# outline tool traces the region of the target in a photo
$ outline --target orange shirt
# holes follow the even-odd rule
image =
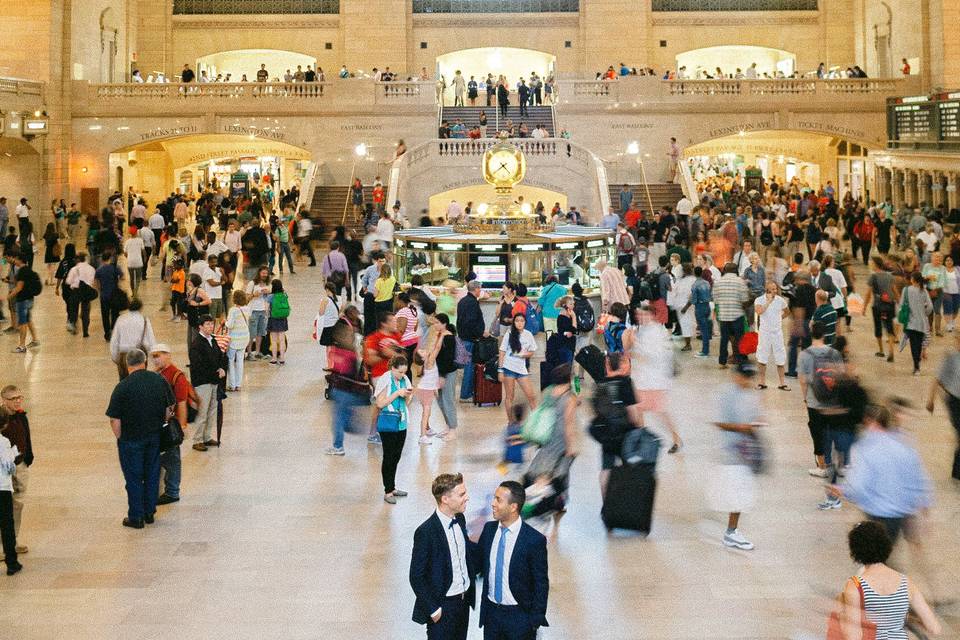
[[[185,269],[177,269],[171,275],[171,292],[185,293]]]

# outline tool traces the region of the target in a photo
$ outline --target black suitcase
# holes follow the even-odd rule
[[[486,337],[476,341],[473,352],[472,357],[474,364],[485,364],[494,359],[498,358],[499,350],[497,338],[491,337]]]
[[[543,391],[550,385],[550,376],[552,369],[547,361],[544,360],[539,363],[540,381],[540,390]]]
[[[645,535],[650,534],[656,484],[654,472],[655,464],[640,464],[616,466],[611,470],[601,514],[604,523],[607,529],[625,529],[637,531]]]
[[[575,357],[575,361],[583,367],[595,382],[600,382],[606,378],[605,363],[604,353],[599,348],[594,345],[587,345],[578,352]]]

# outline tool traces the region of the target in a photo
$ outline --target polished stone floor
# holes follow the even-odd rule
[[[65,333],[63,306],[48,287],[35,309],[42,345],[25,356],[10,353],[16,339],[0,336],[0,382],[20,384],[26,394],[36,452],[20,541],[30,546],[21,575],[0,578],[0,639],[217,638],[418,638],[424,631],[410,621],[413,597],[406,578],[413,530],[434,508],[428,485],[437,472],[464,472],[474,513],[484,506],[501,477],[494,467],[501,452],[502,409],[461,405],[461,436],[454,442],[421,447],[409,439],[399,470],[399,484],[412,494],[394,507],[381,502],[379,451],[359,435],[348,435],[346,458],[321,455],[330,440],[330,404],[323,400],[318,349],[309,337],[320,290],[316,271],[305,268],[287,280],[293,308],[288,365],[248,364],[243,391],[227,399],[223,447],[202,454],[184,447],[183,500],[160,510],[155,524],[140,532],[120,527],[126,501],[114,443],[104,412],[116,375],[94,311],[94,336],[86,340]],[[810,442],[798,389],[764,392],[775,463],[762,481],[757,510],[743,516],[740,530],[758,545],[754,552],[732,551],[719,543],[726,516],[709,511],[703,497],[718,444],[716,429],[709,424],[716,389],[727,377],[714,363],[684,356],[671,404],[686,444],[678,455],[661,457],[654,529],[649,539],[608,537],[599,519],[599,447],[585,435],[573,470],[570,508],[550,549],[550,626],[540,637],[552,639],[608,638],[822,638],[829,598],[855,569],[845,550],[845,533],[861,514],[854,508],[818,513],[822,482],[808,476]],[[931,566],[924,572],[940,600],[956,599],[960,575],[960,488],[948,478],[955,437],[941,405],[933,416],[918,411],[910,426],[937,487],[925,545]],[[906,352],[892,366],[875,358],[868,320],[856,319],[853,332],[854,360],[865,380],[879,392],[924,398],[931,377],[912,378]],[[176,363],[185,364],[185,329],[157,311],[162,286],[154,279],[147,282],[143,293],[159,339],[174,345]],[[948,637],[958,637],[958,606],[944,605]],[[924,368],[932,371],[949,339],[938,339]],[[900,549],[897,559],[914,574],[920,569],[909,550]],[[481,638],[473,615],[470,638]]]

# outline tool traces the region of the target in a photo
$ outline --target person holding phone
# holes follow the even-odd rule
[[[513,315],[511,327],[501,344],[499,359],[499,370],[503,384],[504,400],[503,404],[509,421],[516,388],[518,384],[528,400],[531,411],[537,404],[536,397],[529,379],[529,372],[527,368],[528,361],[536,351],[536,342],[532,334],[525,329],[526,320],[524,314]]]
[[[408,407],[412,398],[413,389],[406,375],[408,364],[407,359],[400,354],[390,359],[390,369],[387,375],[383,375],[377,380],[374,393],[377,407],[381,410],[377,426],[383,449],[381,471],[384,487],[384,501],[390,504],[396,504],[396,498],[408,496],[408,492],[397,489],[395,485],[396,470],[401,456],[406,438],[406,432],[409,415]],[[399,414],[399,422],[388,430],[384,430],[386,420],[384,414],[390,412]]]

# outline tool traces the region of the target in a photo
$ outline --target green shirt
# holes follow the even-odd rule
[[[926,287],[928,290],[943,289],[946,283],[946,268],[942,265],[938,267],[928,263],[923,266],[922,271],[922,275],[926,281]]]
[[[281,221],[277,226],[276,232],[279,243],[289,243],[290,238],[289,233],[289,228],[287,227],[285,222]]]

